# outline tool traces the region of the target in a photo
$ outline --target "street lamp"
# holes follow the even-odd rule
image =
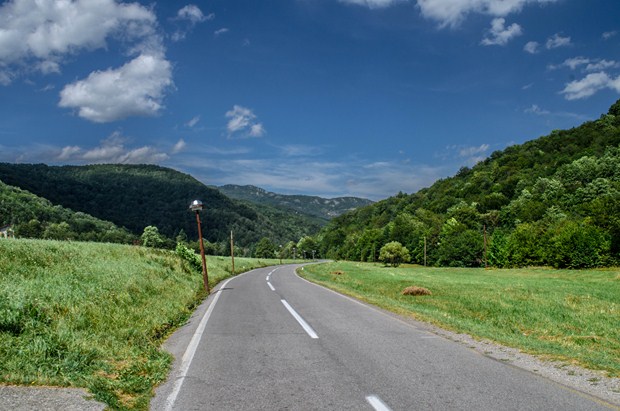
[[[199,200],[194,200],[190,205],[189,210],[195,212],[198,229],[199,241],[201,254],[203,275],[203,280],[205,289],[209,295],[208,275],[202,234],[200,216],[199,218],[199,213],[203,208],[203,203]]]

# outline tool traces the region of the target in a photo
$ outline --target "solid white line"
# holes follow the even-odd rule
[[[172,410],[175,402],[188,371],[203,333],[212,312],[221,294],[221,290],[225,288],[228,282],[237,277],[232,277],[224,282],[217,293],[200,322],[183,356],[179,374],[172,391],[166,401],[166,411]]]
[[[290,306],[286,300],[282,299],[281,301],[283,304],[291,314],[298,322],[310,337],[314,339],[318,339],[319,337],[309,324]]]
[[[378,397],[374,395],[371,395],[366,397],[366,399],[371,406],[377,411],[391,411],[391,409]]]
[[[270,282],[267,282],[268,285],[272,291],[275,291],[275,289]]]

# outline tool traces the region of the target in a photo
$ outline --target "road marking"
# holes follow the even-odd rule
[[[266,281],[270,281],[270,277],[269,274],[266,278]]]
[[[366,397],[367,402],[377,411],[391,411],[391,409],[378,397],[374,395],[371,395]]]
[[[282,299],[281,301],[286,308],[302,327],[310,337],[314,339],[318,339],[319,337],[310,325],[292,308],[286,300]]]
[[[166,405],[165,410],[170,411],[173,407],[182,385],[186,376],[205,328],[213,310],[221,294],[221,290],[225,288],[228,282],[239,276],[226,280],[219,289],[200,322],[183,356],[179,374],[175,383],[172,391],[166,400]]]
[[[268,285],[272,291],[275,291],[275,289],[270,282],[267,282]]]

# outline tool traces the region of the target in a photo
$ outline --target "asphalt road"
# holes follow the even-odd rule
[[[214,292],[190,324],[172,337],[166,347],[178,358],[169,381],[158,389],[151,406],[153,410],[442,410],[606,410],[617,408],[602,401],[513,366],[494,360],[414,325],[308,282],[296,276],[293,265],[277,268],[259,269],[231,279]]]

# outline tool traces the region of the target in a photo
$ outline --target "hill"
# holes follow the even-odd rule
[[[152,165],[122,165],[50,166],[42,164],[18,164],[0,163],[0,179],[6,183],[27,190],[56,204],[110,221],[139,235],[147,225],[155,225],[163,235],[173,238],[182,230],[191,238],[197,238],[196,222],[187,207],[193,199],[200,199],[206,206],[201,215],[204,236],[208,241],[226,243],[232,229],[238,246],[249,247],[265,236],[275,242],[296,241],[305,235],[317,233],[318,226],[296,216],[286,215],[277,210],[267,215],[247,205],[230,199],[214,189],[208,187],[189,175],[168,168]]]
[[[225,195],[231,198],[247,201],[251,203],[270,205],[278,208],[294,210],[300,213],[320,218],[325,221],[329,220],[344,213],[373,203],[371,200],[354,197],[341,197],[329,199],[323,198],[317,196],[297,195],[286,195],[270,192],[258,187],[250,185],[241,186],[237,185],[224,185],[216,188]]]
[[[472,168],[463,168],[453,177],[440,180],[431,186],[411,195],[401,194],[335,218],[318,236],[323,256],[366,261],[376,261],[381,247],[389,241],[398,241],[409,249],[413,262],[422,264],[425,260],[425,243],[427,263],[444,266],[481,266],[485,261],[498,267],[513,266],[542,265],[573,268],[620,264],[620,99],[600,118],[569,130],[556,130],[547,136],[498,151]]]
[[[19,188],[8,185],[0,180],[0,226],[11,225],[14,232],[18,237],[41,238],[53,239],[108,242],[121,243],[132,243],[137,237],[125,229],[117,226],[110,222],[101,220],[82,212],[76,212],[58,205],[54,205],[49,201]]]

